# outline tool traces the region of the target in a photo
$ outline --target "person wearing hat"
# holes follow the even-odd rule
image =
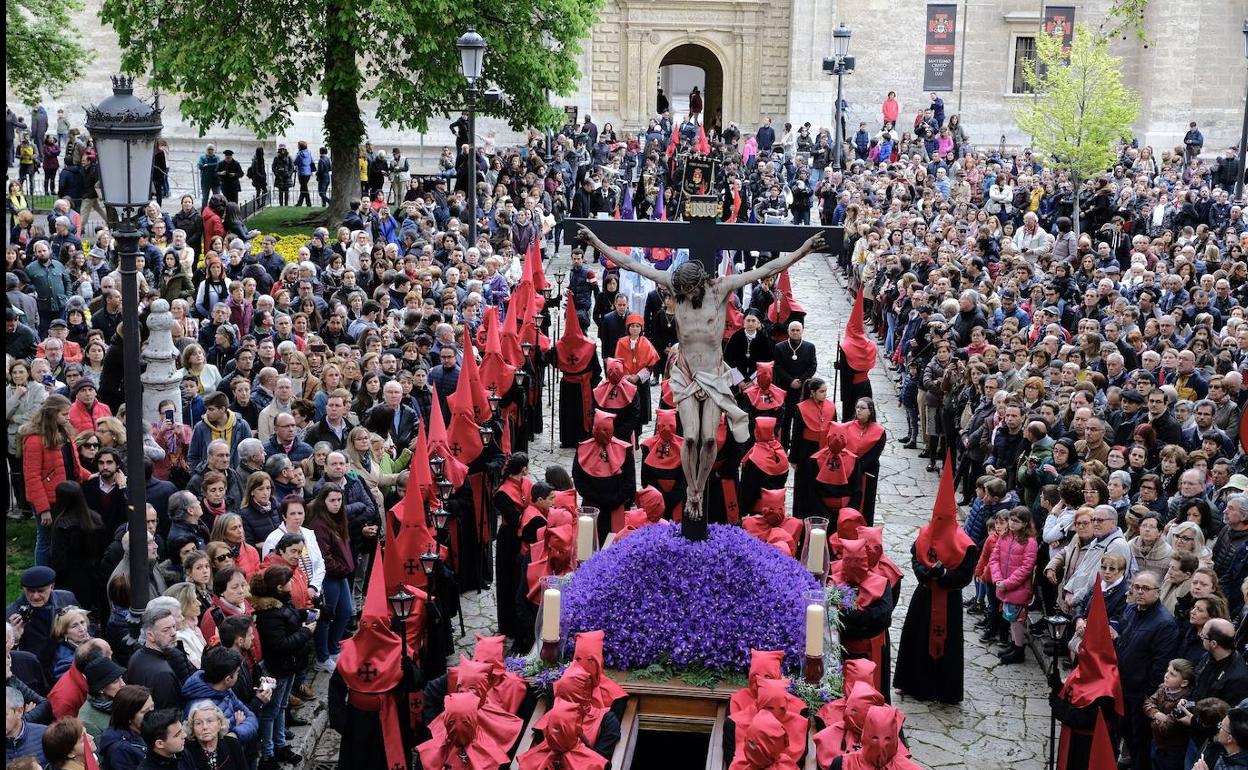
[[[109,727],[110,723],[113,697],[126,685],[124,679],[125,669],[108,657],[100,656],[92,659],[85,665],[84,676],[87,682],[88,696],[87,701],[78,712],[78,717],[94,741],[98,744],[104,731]]]
[[[1131,444],[1134,439],[1135,430],[1144,420],[1146,413],[1141,407],[1145,404],[1145,396],[1138,391],[1132,388],[1122,390],[1120,394],[1120,409],[1110,414],[1107,419],[1109,429],[1112,433],[1112,444],[1124,446]]]
[[[653,344],[643,334],[644,324],[642,316],[637,313],[630,313],[625,320],[626,335],[617,341],[615,349],[615,357],[623,364],[625,379],[637,386],[640,392],[640,425],[648,424],[652,413],[649,383],[652,375],[651,368],[660,362],[660,357]]]
[[[36,355],[38,348],[38,341],[34,328],[23,321],[22,312],[10,304],[6,309],[6,352],[14,359],[30,359]]]
[[[70,591],[55,589],[56,573],[50,566],[36,566],[26,569],[20,576],[22,594],[6,607],[6,617],[18,636],[17,648],[36,655],[45,668],[49,668],[57,643],[52,636],[52,623],[60,609],[79,603]]]
[[[775,347],[762,329],[764,316],[760,310],[751,307],[744,315],[742,328],[734,332],[728,340],[724,355],[724,363],[735,371],[729,374],[735,385],[750,380],[754,375],[758,363],[774,360]]]
[[[98,419],[112,416],[112,411],[108,406],[97,399],[97,386],[90,378],[81,377],[71,385],[71,394],[74,400],[69,413],[69,419],[76,431],[80,433],[93,430]]]

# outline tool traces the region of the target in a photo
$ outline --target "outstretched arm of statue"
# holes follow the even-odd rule
[[[822,233],[816,233],[794,252],[749,271],[742,273],[725,276],[720,279],[725,294],[733,291],[780,272],[794,264],[808,254],[825,249],[826,243]]]
[[[590,230],[582,225],[579,229],[577,236],[579,241],[591,245],[611,262],[622,268],[639,274],[663,286],[670,288],[671,282],[667,272],[659,270],[642,261],[636,260],[620,251],[608,246]]]

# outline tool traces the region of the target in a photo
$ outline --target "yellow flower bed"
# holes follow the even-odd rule
[[[310,235],[294,235],[276,236],[275,251],[288,263],[297,263],[299,249],[304,247],[310,239]],[[265,236],[261,234],[254,238],[252,242],[256,244],[262,243]]]

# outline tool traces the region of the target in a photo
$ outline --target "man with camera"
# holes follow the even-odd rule
[[[34,654],[47,670],[50,666],[53,652],[58,645],[51,632],[53,621],[61,608],[78,604],[77,600],[70,591],[55,589],[56,573],[52,568],[45,566],[35,566],[24,571],[19,578],[23,594],[7,606],[5,614],[18,639],[17,648]]]

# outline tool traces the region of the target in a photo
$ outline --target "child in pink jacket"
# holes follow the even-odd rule
[[[1010,625],[1010,641],[1008,649],[999,655],[1004,664],[1022,662],[1024,658],[1024,627],[1027,607],[1030,603],[1032,595],[1032,580],[1037,552],[1037,544],[1031,512],[1026,506],[1018,506],[1009,511],[1009,532],[1000,538],[995,546],[989,567],[997,598],[1001,605],[1002,616]]]

